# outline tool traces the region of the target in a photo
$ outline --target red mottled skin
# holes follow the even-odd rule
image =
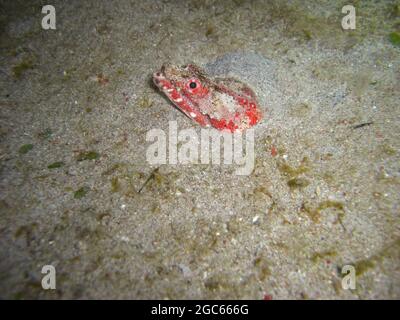
[[[153,73],[153,80],[155,84],[161,91],[165,93],[172,103],[185,114],[203,127],[207,127],[211,126],[219,130],[228,130],[232,132],[242,131],[253,126],[261,120],[262,115],[257,102],[256,96],[252,90],[245,84],[237,80],[229,78],[217,78],[213,79],[208,76],[198,67],[192,64],[181,67],[175,66],[168,64],[164,64],[159,72]]]

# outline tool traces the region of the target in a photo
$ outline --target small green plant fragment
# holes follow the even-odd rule
[[[391,34],[390,32],[389,38],[390,42],[394,45],[396,46],[400,46],[400,33],[398,32],[392,32]]]
[[[65,165],[65,163],[61,161],[57,161],[59,162],[55,162],[49,165],[48,164],[48,169],[54,169],[59,168]]]
[[[361,260],[355,263],[354,267],[356,271],[356,276],[360,276],[370,269],[374,268],[375,267],[375,263],[374,259],[363,259],[365,260]]]
[[[52,135],[53,133],[51,129],[49,128],[46,129],[38,134],[38,137],[42,139],[49,139]]]
[[[79,153],[77,157],[77,161],[91,160],[95,160],[99,158],[100,155],[97,152],[93,151],[86,151],[88,152],[83,152]]]
[[[88,191],[88,188],[86,187],[81,187],[81,188],[74,192],[74,198],[76,199],[80,199],[84,197],[84,195],[85,197]]]
[[[396,17],[400,17],[400,4],[396,4],[393,10],[393,12]]]
[[[344,210],[344,206],[341,202],[337,201],[328,200],[320,203],[317,208],[312,208],[308,205],[304,203],[303,204],[301,210],[306,213],[308,217],[316,223],[318,223],[321,215],[321,211],[322,211],[329,208],[336,209],[338,212],[337,218],[337,222],[340,222],[342,225],[342,219],[344,215],[345,211]]]
[[[318,207],[318,210],[323,210],[329,208],[334,208],[338,210],[344,211],[344,208],[343,203],[342,203],[338,201],[327,200],[320,203]]]
[[[388,156],[391,156],[396,155],[397,152],[396,151],[394,148],[387,144],[384,144],[380,146],[380,151],[384,154]]]
[[[359,260],[353,263],[354,267],[356,271],[356,275],[359,276],[363,275],[366,272],[376,267],[376,265],[382,263],[385,258],[389,257],[393,257],[393,254],[399,252],[400,246],[400,238],[399,238],[390,243],[390,244],[374,255],[370,256],[370,257],[365,259]]]
[[[312,35],[311,31],[305,29],[304,31],[303,29],[303,33],[306,40],[310,40],[312,39]]]
[[[304,103],[300,103],[300,104],[295,105],[289,110],[289,114],[292,116],[297,117],[304,117],[308,115],[306,114],[309,114],[311,110],[311,106],[308,104]]]
[[[31,144],[26,144],[22,145],[19,149],[19,153],[21,154],[25,154],[29,152],[29,151],[33,149],[33,145]]]
[[[206,33],[205,31],[205,36],[207,37],[211,36],[214,32],[214,27],[211,25],[210,24],[207,28]]]
[[[13,74],[17,79],[21,78],[22,75],[26,70],[33,69],[34,66],[33,65],[32,61],[28,60],[24,61],[23,61],[16,65],[12,68]]]
[[[14,237],[17,238],[22,237],[20,236],[25,236],[30,238],[32,234],[32,233],[37,227],[37,223],[33,223],[29,225],[24,225],[19,227],[15,232]]]
[[[296,177],[289,180],[288,179],[287,185],[292,189],[299,188],[303,188],[309,185],[310,183],[308,179]]]
[[[302,164],[300,166],[296,168],[292,167],[288,164],[283,162],[279,162],[281,163],[278,163],[278,168],[281,173],[286,176],[293,177],[295,177],[303,173],[305,173],[309,171],[309,169],[306,165]]]
[[[163,178],[159,173],[159,168],[157,168],[153,170],[150,175],[143,184],[139,190],[138,193],[142,193],[141,192],[146,186],[150,181],[155,180],[160,184],[163,179]]]
[[[271,271],[270,270],[268,261],[262,257],[257,257],[253,262],[254,266],[258,269],[258,276],[261,281],[263,281],[271,275]]]
[[[240,6],[244,4],[245,2],[245,0],[233,0],[233,2],[234,2],[236,6]]]
[[[154,214],[156,214],[160,212],[160,208],[158,204],[154,204],[151,209],[151,212]]]
[[[118,180],[118,177],[113,177],[111,180],[111,191],[114,193],[118,192],[120,189],[120,184]]]
[[[311,256],[311,261],[315,263],[317,263],[320,259],[324,259],[328,257],[333,257],[337,256],[337,252],[333,250],[326,250],[328,251],[318,252],[314,253],[312,257]]]
[[[143,108],[148,108],[152,106],[153,105],[153,101],[147,96],[143,96],[143,97],[139,99],[137,103],[138,107]]]

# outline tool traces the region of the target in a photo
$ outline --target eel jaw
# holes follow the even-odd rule
[[[210,122],[209,117],[203,114],[187,99],[182,95],[180,91],[176,89],[172,82],[167,79],[164,72],[165,68],[164,65],[160,71],[153,74],[153,81],[156,86],[164,93],[175,106],[187,116],[201,125],[201,126],[206,127],[210,126]]]

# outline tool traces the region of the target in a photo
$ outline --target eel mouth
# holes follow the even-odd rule
[[[176,87],[176,83],[178,75],[179,70],[173,66],[164,64],[159,71],[153,73],[153,81],[156,86],[162,91],[178,110],[190,118],[198,123],[203,126],[209,126],[209,121],[208,116],[202,114],[199,108],[197,103],[193,101],[184,94],[180,89]]]

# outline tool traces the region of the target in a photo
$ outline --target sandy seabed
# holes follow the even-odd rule
[[[395,1],[356,2],[356,30],[343,30],[341,25],[343,1],[85,1],[52,1],[56,11],[56,30],[42,30],[41,1],[10,1],[1,5],[0,129],[0,297],[11,299],[91,299],[96,298],[175,299],[400,299],[400,175],[399,42],[393,34],[399,31],[399,3]],[[255,127],[255,163],[250,175],[235,176],[235,165],[173,164],[154,166],[146,162],[146,133],[153,128],[168,131],[169,121],[177,121],[178,129],[200,128],[176,109],[151,84],[151,75],[165,62],[176,64],[197,63],[214,76],[232,76],[249,84],[257,94],[264,113],[264,119]],[[56,268],[57,290],[42,290],[43,265],[52,265]],[[342,268],[350,264],[356,269],[356,290],[342,289]]]

